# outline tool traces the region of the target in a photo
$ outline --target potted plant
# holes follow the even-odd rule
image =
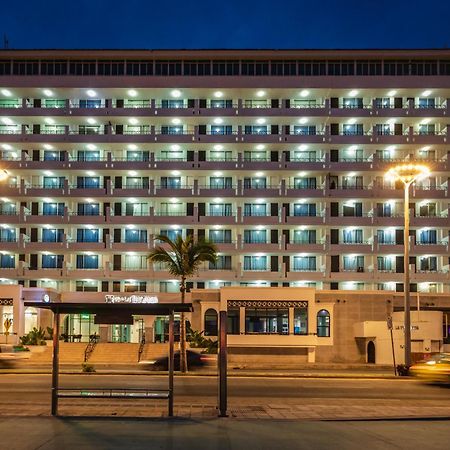
[[[22,345],[27,347],[33,352],[42,352],[45,350],[47,343],[45,339],[45,330],[40,327],[38,328],[34,327],[29,333],[19,338]]]

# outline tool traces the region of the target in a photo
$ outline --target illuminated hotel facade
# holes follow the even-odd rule
[[[0,55],[0,142],[2,179],[0,187],[0,283],[81,293],[178,292],[178,284],[163,267],[149,264],[146,257],[154,246],[154,235],[193,235],[216,243],[220,253],[216,266],[205,266],[189,283],[194,289],[214,289],[224,286],[312,287],[327,290],[403,290],[403,187],[384,178],[387,169],[401,160],[428,164],[432,175],[412,187],[410,208],[411,226],[410,249],[411,289],[423,293],[449,293],[449,182],[450,50],[268,51],[221,51],[1,50]]]

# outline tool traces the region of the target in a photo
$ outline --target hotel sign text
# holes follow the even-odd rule
[[[107,294],[105,297],[105,303],[113,303],[115,304],[120,303],[143,304],[154,304],[159,302],[158,297],[154,296],[140,295],[134,295],[124,296]]]

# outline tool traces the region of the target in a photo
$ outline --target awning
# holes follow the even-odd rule
[[[80,303],[62,302],[24,302],[24,306],[50,310],[55,313],[70,314],[95,314],[110,313],[128,315],[167,315],[171,313],[192,312],[192,303],[104,303],[84,302]]]

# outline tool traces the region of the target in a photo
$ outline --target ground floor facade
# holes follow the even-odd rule
[[[192,290],[187,296],[187,301],[192,302],[193,310],[187,316],[191,328],[202,332],[208,338],[217,339],[219,311],[227,311],[227,336],[230,361],[237,366],[250,364],[261,365],[294,366],[300,363],[362,363],[391,364],[395,358],[397,363],[403,362],[403,294],[375,291],[326,291],[309,288],[259,288],[224,287],[219,289]],[[44,310],[24,307],[24,302],[30,301],[82,303],[89,302],[157,302],[161,303],[180,302],[179,295],[175,293],[141,294],[119,293],[64,292],[41,288],[24,288],[18,285],[2,286],[0,297],[0,342],[17,343],[19,337],[27,333],[34,327],[52,327],[51,313]],[[61,319],[61,340],[68,342],[88,342],[93,336],[101,342],[125,343],[166,342],[168,333],[168,318],[164,316],[134,316],[131,324],[97,324],[94,315],[81,313],[63,315]],[[412,351],[418,356],[449,349],[450,296],[443,294],[421,294],[419,299],[412,293]]]

